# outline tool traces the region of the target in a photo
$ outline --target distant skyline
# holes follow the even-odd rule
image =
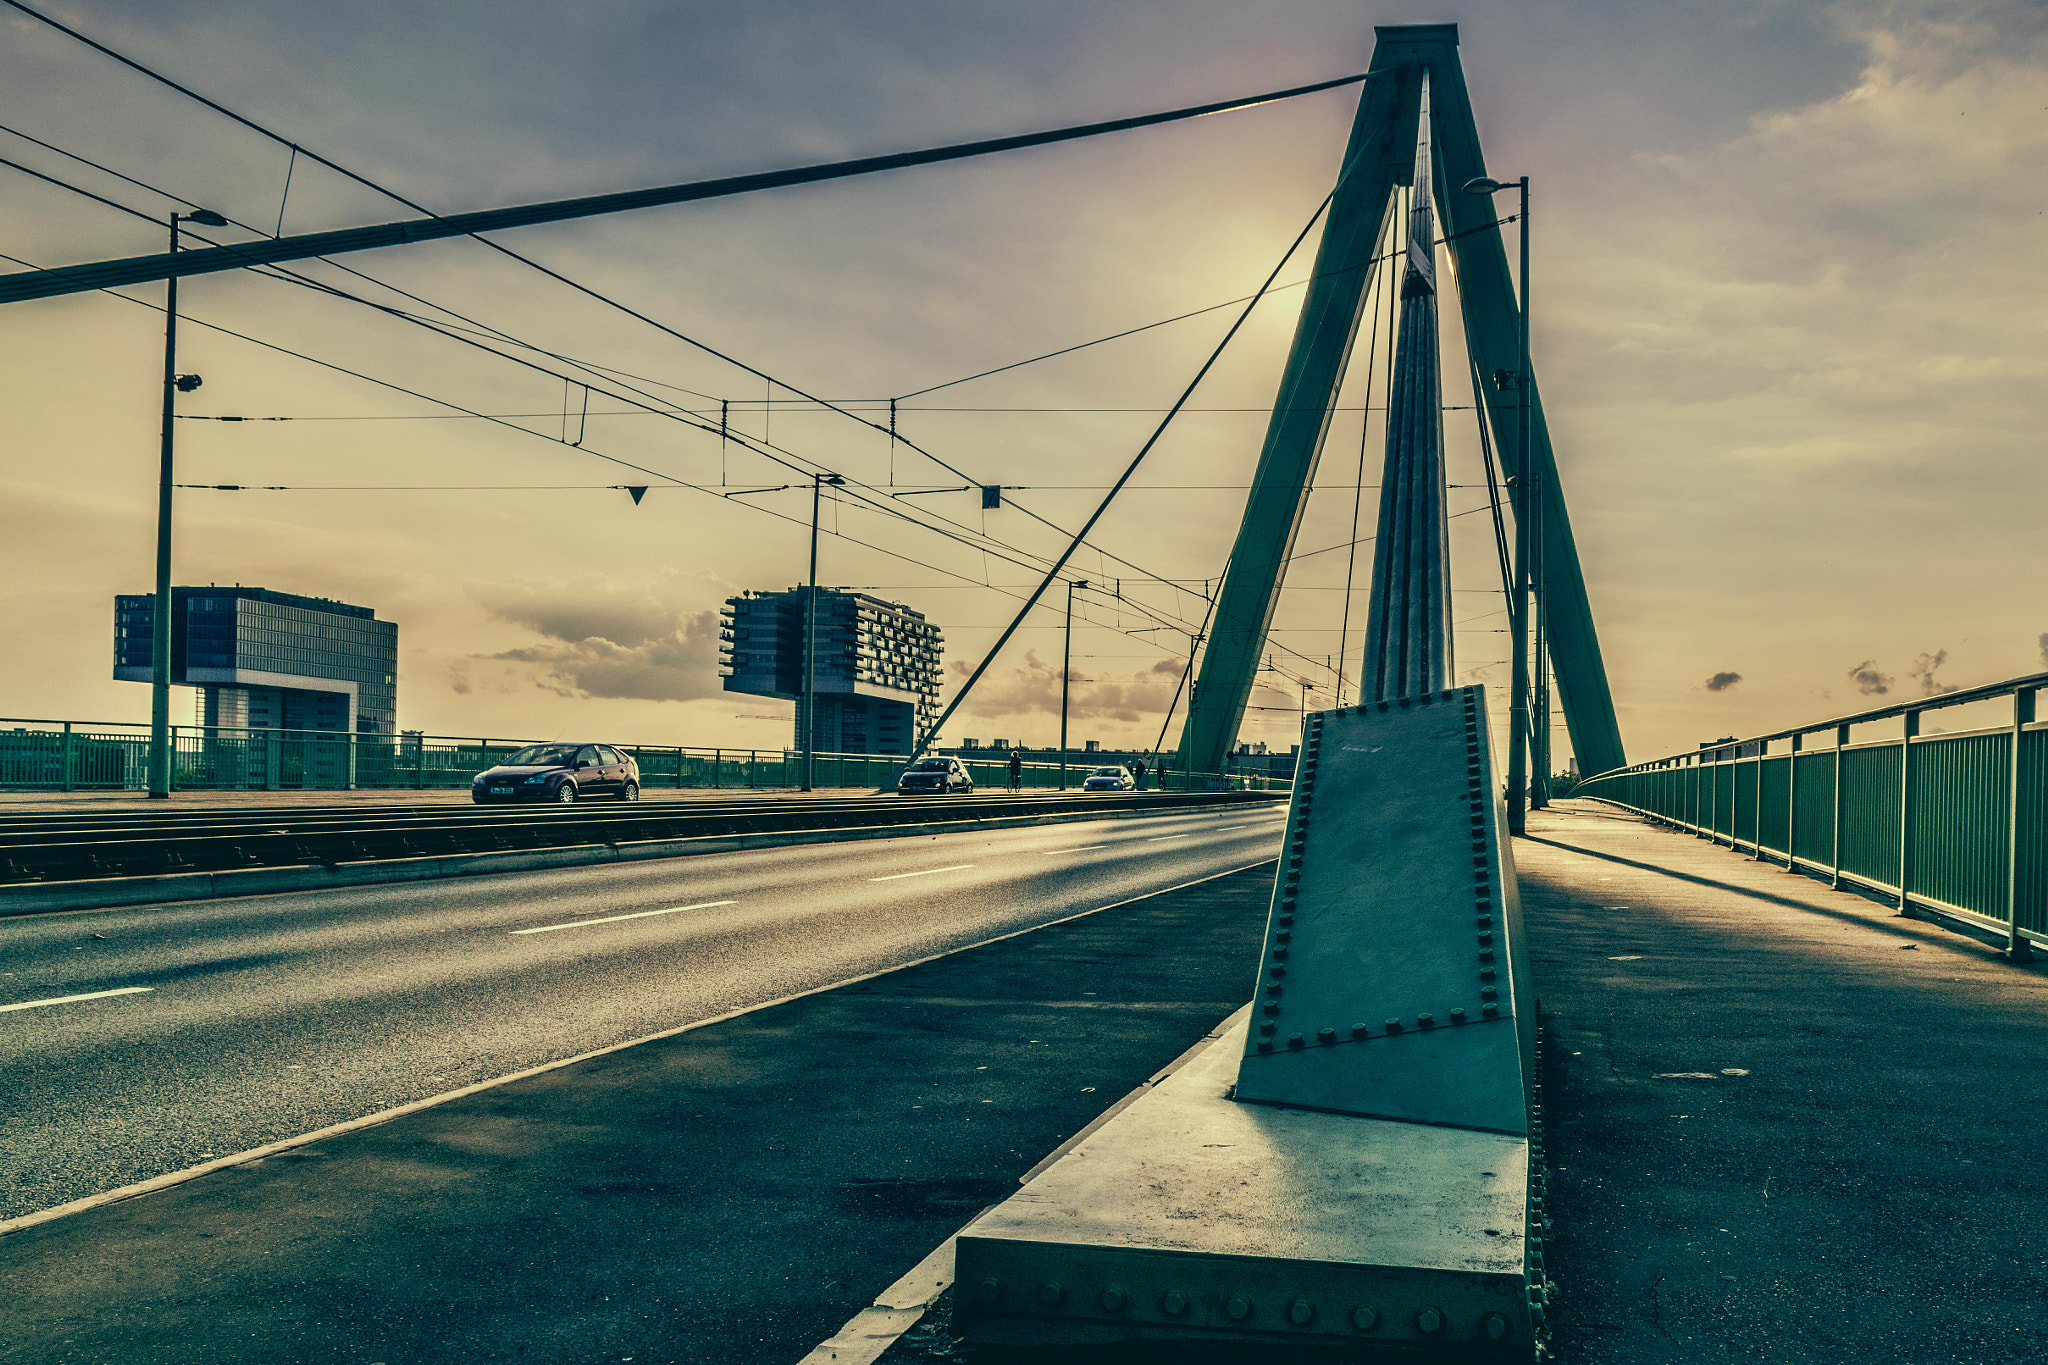
[[[1455,21],[1491,173],[1534,179],[1535,360],[1627,747],[1635,759],[2048,666],[2039,509],[2048,499],[2041,430],[2048,363],[2048,12],[2029,3],[1458,4],[1369,10],[1332,0],[1049,3],[501,4],[279,6],[74,0],[48,12],[301,144],[442,212],[750,171],[1147,112],[1362,70],[1378,23]],[[631,742],[780,747],[791,729],[787,704],[722,693],[716,673],[718,603],[802,581],[810,494],[789,473],[698,428],[641,414],[522,366],[351,303],[246,274],[199,277],[182,289],[181,367],[206,377],[181,413],[292,420],[178,423],[181,481],[288,486],[290,491],[180,493],[177,583],[238,582],[362,603],[401,625],[400,725],[433,733],[600,734]],[[1250,293],[1330,187],[1356,88],[1222,117],[943,167],[501,234],[502,242],[772,376],[887,423],[890,398]],[[868,501],[1043,554],[1080,521],[1229,323],[1223,311],[900,402],[898,429],[969,478],[758,378],[464,240],[338,259],[526,344],[551,369],[565,356],[868,484]],[[0,307],[6,433],[0,496],[0,714],[146,720],[148,689],[111,680],[113,596],[151,587],[161,314],[100,294]],[[1100,583],[1075,631],[1074,740],[1149,747],[1178,679],[1203,589],[1222,570],[1301,293],[1289,289],[1265,303],[1095,537],[1138,569],[1083,551],[1074,569]],[[0,11],[0,124],[271,232],[388,221],[409,212],[13,11]],[[1031,577],[1003,556],[852,504],[828,506],[820,578],[915,607],[946,633],[950,687],[983,655]],[[1296,564],[1277,620],[1274,687],[1258,690],[1242,738],[1287,747],[1306,675],[1327,693],[1347,570],[1341,549]],[[164,230],[0,166],[0,253],[45,266],[160,250]],[[1053,741],[1063,594],[1051,594],[945,736]],[[1506,684],[1492,531],[1484,513],[1452,522],[1460,681]],[[1369,346],[1363,335],[1297,548],[1350,540]],[[172,202],[0,130],[0,155],[160,217]],[[1445,383],[1454,512],[1484,505],[1468,391]],[[450,317],[317,262],[307,275],[425,316]],[[906,492],[1002,482],[1019,505],[985,513],[972,493]],[[1370,546],[1359,556],[1348,641],[1359,650]],[[1365,483],[1380,463],[1378,422],[1363,430]],[[604,455],[704,487],[672,487]],[[612,485],[654,483],[639,507]]]

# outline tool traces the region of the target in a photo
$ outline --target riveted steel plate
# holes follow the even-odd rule
[[[1470,687],[1310,716],[1261,963],[1254,1017],[1237,1083],[1239,1099],[1526,1134],[1532,1023],[1513,871],[1495,778],[1482,688]]]
[[[1522,1137],[1233,1102],[1226,1095],[1248,1020],[1240,1015],[1222,1037],[961,1233],[957,1246],[956,1308],[972,1339],[1014,1343],[1186,1337],[1463,1344],[1529,1354],[1532,1340],[1524,1270],[1529,1144]]]

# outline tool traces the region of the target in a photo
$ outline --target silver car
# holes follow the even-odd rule
[[[1096,768],[1083,783],[1084,791],[1130,791],[1135,789],[1136,783],[1131,773],[1121,764]]]

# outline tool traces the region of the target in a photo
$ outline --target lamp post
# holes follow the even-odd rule
[[[1483,176],[1467,181],[1464,190],[1486,197],[1507,189],[1520,189],[1519,366],[1514,377],[1518,423],[1518,464],[1510,499],[1515,506],[1516,535],[1514,588],[1510,611],[1513,634],[1511,658],[1511,708],[1507,795],[1509,828],[1512,833],[1525,833],[1531,724],[1528,626],[1532,575],[1532,548],[1539,543],[1539,482],[1531,466],[1530,291],[1529,177],[1506,183]]]
[[[1546,624],[1541,591],[1536,596],[1534,634],[1532,657],[1532,727],[1531,736],[1532,764],[1530,804],[1532,809],[1546,809],[1550,802],[1552,765],[1551,746],[1551,670],[1547,656]],[[1534,581],[1540,584],[1543,580],[1545,541],[1539,529],[1536,538],[1536,561]]]
[[[1061,683],[1059,788],[1063,791],[1067,789],[1069,677],[1071,670],[1071,630],[1073,610],[1073,594],[1078,589],[1086,589],[1090,584],[1085,580],[1070,580],[1068,586]]]
[[[805,600],[804,657],[803,689],[799,709],[801,759],[800,774],[802,792],[813,790],[816,635],[816,607],[818,539],[823,486],[843,486],[846,481],[841,475],[814,471],[813,513],[810,532],[809,577]]]
[[[175,394],[200,388],[201,376],[177,374],[175,349],[178,308],[178,278],[174,273],[167,280],[165,351],[163,382],[152,662],[151,736],[148,767],[148,797],[163,800],[170,796],[171,770],[169,703],[172,622],[171,577]],[[191,214],[169,214],[169,250],[174,253],[180,249],[180,222],[188,221],[212,227],[227,227],[227,220],[217,212],[200,208]]]

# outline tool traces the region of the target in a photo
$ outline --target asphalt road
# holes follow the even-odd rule
[[[771,850],[415,884],[36,916],[0,922],[0,1090],[9,1100],[0,1135],[0,1218],[18,1216],[491,1078],[848,979],[1259,861],[1276,852],[1284,811],[1239,809],[990,832]],[[132,992],[24,1009],[5,1007],[115,990]]]

